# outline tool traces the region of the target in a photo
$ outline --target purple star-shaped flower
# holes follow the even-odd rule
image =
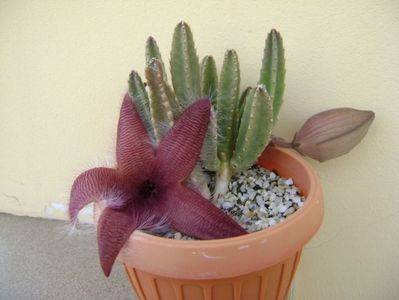
[[[108,199],[106,207],[99,218],[97,232],[99,254],[102,268],[106,276],[110,274],[112,266],[121,249],[134,230],[156,228],[161,222],[165,222],[173,228],[185,234],[201,239],[211,239],[231,237],[246,234],[245,230],[226,214],[196,192],[185,186],[184,182],[193,170],[201,150],[209,119],[210,109],[210,103],[208,99],[199,100],[187,109],[163,139],[155,151],[152,147],[147,132],[131,99],[127,93],[121,108],[117,134],[116,157],[117,165],[116,169],[106,168],[93,168],[79,175],[72,186],[69,208],[70,217],[72,222],[76,222],[79,211],[90,202],[97,200],[101,197]]]

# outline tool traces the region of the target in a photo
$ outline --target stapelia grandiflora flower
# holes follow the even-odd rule
[[[155,229],[162,222],[183,233],[201,239],[209,239],[224,238],[246,234],[245,230],[232,219],[206,199],[186,186],[184,182],[188,177],[195,166],[201,150],[209,119],[210,109],[210,103],[208,99],[199,100],[186,110],[160,143],[157,149],[153,149],[145,128],[131,99],[127,93],[121,108],[117,134],[116,157],[117,167],[113,169],[100,167],[91,169],[79,175],[72,186],[69,208],[70,217],[72,222],[77,221],[78,212],[89,203],[104,198],[106,205],[98,220],[97,235],[100,259],[102,268],[106,276],[110,274],[112,266],[121,249],[134,230],[139,229]]]

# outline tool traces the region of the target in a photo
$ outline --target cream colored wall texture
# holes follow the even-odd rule
[[[287,70],[285,101],[275,132],[290,139],[305,119],[314,113],[334,107],[347,106],[375,111],[376,119],[364,141],[348,155],[322,164],[309,160],[321,177],[325,194],[325,219],[319,233],[305,249],[294,287],[295,300],[361,299],[399,299],[399,164],[398,160],[399,140],[399,1],[208,1],[93,1],[35,1],[1,0],[0,8],[0,211],[20,215],[66,219],[65,213],[69,190],[74,177],[86,168],[112,163],[118,111],[129,73],[133,68],[142,73],[144,66],[144,43],[149,34],[157,39],[165,60],[169,55],[173,28],[182,19],[191,25],[200,57],[212,53],[220,66],[224,51],[229,48],[237,49],[242,71],[242,88],[257,81],[265,38],[271,28],[276,27],[284,37]]]

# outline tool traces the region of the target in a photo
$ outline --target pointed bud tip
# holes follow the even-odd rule
[[[203,59],[204,62],[213,61],[214,61],[214,58],[210,55],[206,55]]]
[[[154,37],[150,36],[147,38],[147,43],[157,44],[156,43],[156,41]]]
[[[181,21],[176,25],[175,30],[177,33],[180,30],[190,30],[190,28],[188,24],[184,21],[183,20]]]
[[[274,27],[270,32],[270,34],[278,37],[280,36],[279,30],[278,32]]]
[[[129,75],[129,80],[131,80],[139,77],[138,71],[137,73],[135,70],[132,70]]]
[[[372,120],[376,119],[375,118],[375,112],[373,111],[364,111],[367,112],[369,114],[369,118]]]

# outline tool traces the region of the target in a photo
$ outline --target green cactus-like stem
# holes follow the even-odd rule
[[[205,168],[210,171],[216,171],[219,163],[217,156],[217,135],[216,112],[215,113],[216,106],[217,84],[218,81],[217,76],[217,71],[215,61],[212,56],[207,56],[202,60],[201,67],[201,93],[202,97],[208,98],[211,100],[212,106],[210,120],[207,133],[204,141],[204,145],[202,149],[201,156],[201,160]]]
[[[203,167],[209,171],[216,171],[219,165],[219,161],[217,155],[217,134],[216,115],[215,111],[213,107],[211,107],[210,119],[207,132],[204,140],[204,144],[201,153],[200,157]]]
[[[234,154],[231,160],[231,166],[236,170],[244,170],[250,168],[256,161],[265,148],[270,139],[273,126],[273,112],[272,99],[268,94],[264,85],[258,85],[256,89],[252,89],[247,95],[245,100],[244,109],[241,119],[240,127],[237,137]]]
[[[181,111],[181,109],[177,102],[172,89],[168,83],[166,69],[158,46],[155,39],[154,38],[150,36],[147,40],[146,45],[146,65],[151,64],[151,62],[155,59],[158,63],[158,67],[161,71],[163,80],[165,83],[165,88],[168,95],[171,100],[171,104],[174,111],[175,118],[176,118],[180,115]]]
[[[252,89],[251,87],[247,87],[242,93],[239,101],[239,109],[238,107],[239,115],[239,120],[241,117],[243,112],[245,101],[246,98],[248,94]]]
[[[217,103],[217,116],[218,138],[218,144],[217,149],[219,161],[223,164],[228,163],[233,153],[236,132],[238,111],[238,99],[240,79],[239,66],[237,54],[234,50],[228,50],[225,55],[218,88]]]
[[[147,39],[145,51],[146,63],[148,65],[152,59],[157,59],[160,63],[162,69],[163,79],[166,83],[167,81],[167,76],[165,66],[162,59],[160,51],[155,39],[151,36]]]
[[[242,116],[244,111],[245,104],[245,100],[247,95],[251,90],[252,89],[251,87],[247,87],[243,92],[239,100],[238,107],[238,114],[237,119],[236,132],[238,133],[239,128],[241,123]]]
[[[268,35],[265,46],[264,50],[264,54],[262,62],[262,67],[260,73],[260,78],[259,83],[265,85],[268,92],[273,100],[273,120],[274,124],[277,120],[283,100],[283,96],[285,85],[284,81],[285,77],[285,63],[283,43],[282,39],[279,33],[274,28]]]
[[[176,26],[173,37],[170,62],[173,87],[177,98],[180,104],[184,109],[199,99],[201,93],[200,86],[200,69],[199,60],[197,55],[191,30],[189,26],[186,23],[182,22]]]
[[[213,106],[216,107],[217,88],[218,82],[217,70],[215,61],[212,56],[205,56],[201,63],[201,91],[202,97],[206,97],[210,98]]]
[[[150,89],[150,109],[152,122],[155,132],[156,141],[159,143],[173,125],[175,121],[178,117],[181,111],[181,110],[169,85],[163,80],[161,64],[158,59],[151,59],[146,69],[146,77],[149,89]],[[188,179],[192,184],[196,186],[201,194],[208,199],[210,198],[210,192],[207,183],[207,179],[205,175],[202,171],[201,167],[198,163]]]
[[[176,114],[179,110],[178,105],[170,87],[168,85],[163,79],[162,68],[161,63],[156,59],[152,59],[147,66],[145,74],[150,92],[150,107],[152,123],[154,128],[156,140],[159,142],[166,134],[170,127],[172,127],[176,118],[177,118]]]
[[[150,108],[148,95],[145,89],[145,87],[140,77],[136,71],[132,71],[129,77],[129,87],[128,91],[138,111],[140,116],[151,139],[155,139],[154,129],[152,125],[151,118]]]

